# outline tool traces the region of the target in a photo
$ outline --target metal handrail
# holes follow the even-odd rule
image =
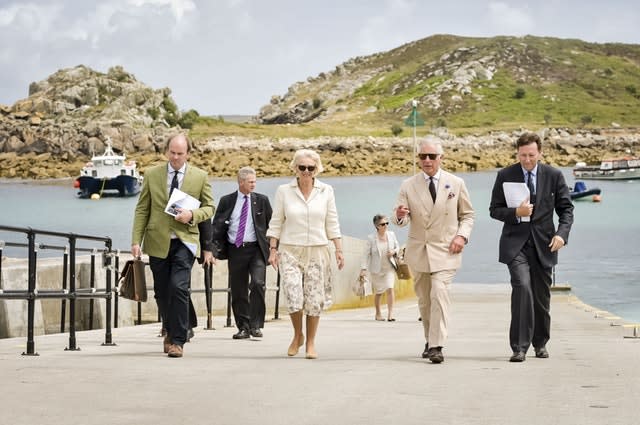
[[[93,329],[94,299],[105,299],[106,307],[105,345],[113,345],[111,327],[112,305],[113,307],[113,327],[117,328],[118,322],[119,287],[117,283],[119,274],[120,254],[131,251],[112,250],[111,238],[78,234],[0,225],[0,231],[27,234],[28,243],[7,242],[0,240],[0,278],[2,274],[2,253],[4,246],[28,248],[28,289],[0,289],[0,299],[26,300],[28,304],[27,319],[27,351],[22,355],[35,355],[34,326],[35,300],[40,299],[61,299],[60,333],[65,333],[66,304],[69,300],[69,347],[65,350],[78,350],[75,335],[75,299],[89,299],[89,329]],[[37,253],[40,249],[63,250],[62,289],[37,289],[36,283]],[[231,288],[214,288],[212,283],[213,275],[212,265],[204,266],[204,289],[190,289],[190,293],[205,293],[207,316],[207,325],[205,329],[212,329],[213,293],[227,292],[226,327],[231,327]],[[78,252],[91,252],[89,288],[76,288],[76,256]],[[107,269],[105,288],[95,288],[96,277],[95,273],[96,265],[95,256],[101,253],[103,257],[102,266]],[[48,236],[66,238],[70,245],[45,244],[36,242],[36,236]],[[106,247],[103,251],[93,248],[76,247],[77,240],[86,240],[103,242]],[[278,274],[275,288],[267,286],[266,290],[276,290],[274,320],[279,319],[280,274]],[[142,304],[137,302],[137,324],[142,324]],[[112,286],[112,273],[114,273],[115,281]],[[149,292],[154,287],[148,287]]]
[[[65,350],[79,350],[76,343],[75,302],[77,298],[104,298],[106,303],[107,324],[105,328],[105,341],[103,345],[113,345],[111,329],[111,305],[112,291],[111,258],[112,242],[111,238],[64,232],[0,225],[0,230],[15,233],[24,233],[28,241],[27,245],[23,243],[5,242],[0,245],[0,277],[2,272],[1,263],[3,246],[13,246],[28,247],[28,277],[26,290],[1,290],[0,299],[21,299],[27,301],[27,350],[22,355],[38,355],[35,350],[34,332],[35,320],[35,301],[42,298],[53,299],[69,300],[69,345]],[[107,268],[106,281],[106,287],[102,289],[92,288],[87,292],[80,288],[76,289],[76,253],[88,249],[76,247],[77,240],[85,240],[105,243],[103,266]],[[39,248],[64,250],[65,254],[63,274],[63,288],[59,290],[40,290],[36,287],[37,253]],[[48,236],[62,238],[68,240],[68,246],[49,245],[36,243],[36,236]],[[67,277],[69,285],[68,290],[66,287]],[[97,250],[92,248],[94,255]],[[69,256],[66,263],[67,251]],[[63,312],[65,307],[63,302]]]

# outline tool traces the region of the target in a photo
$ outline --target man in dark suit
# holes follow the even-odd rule
[[[541,139],[536,133],[524,133],[516,142],[518,163],[505,168],[499,171],[494,185],[489,209],[491,217],[504,223],[499,245],[499,262],[507,264],[511,278],[511,319],[509,337],[512,351],[511,362],[524,362],[529,346],[533,345],[536,357],[545,359],[549,356],[546,345],[550,337],[550,288],[552,281],[552,269],[557,264],[558,252],[567,242],[573,221],[573,207],[568,187],[560,170],[539,162],[542,155]],[[516,207],[508,207],[503,183],[523,183],[527,185],[530,195]],[[558,216],[558,227],[556,231],[553,219],[554,210]]]
[[[170,136],[165,149],[168,162],[150,168],[146,170],[142,189],[136,206],[132,234],[132,243],[131,252],[134,257],[139,257],[143,251],[149,255],[149,262],[154,280],[154,292],[167,333],[164,340],[164,351],[171,357],[182,357],[184,344],[188,338],[189,318],[188,308],[191,271],[194,261],[200,254],[200,248],[198,224],[210,218],[214,211],[212,192],[206,172],[187,163],[191,147],[190,142],[184,134]],[[165,212],[170,195],[176,188],[200,201],[199,207],[192,209],[177,208],[177,215],[173,216]]]
[[[232,307],[238,332],[232,336],[235,340],[263,336],[261,329],[264,327],[265,310],[266,266],[269,255],[269,248],[266,233],[272,213],[272,208],[267,196],[254,192],[256,185],[256,173],[253,168],[243,167],[238,172],[238,191],[224,196],[220,199],[213,222],[214,255],[221,259],[228,257],[228,275],[231,291]]]
[[[200,235],[199,239],[200,243],[200,257],[197,259],[198,263],[205,267],[215,262],[215,260],[212,254],[212,224],[210,219],[208,219],[198,224],[198,227]],[[190,341],[195,335],[194,330],[198,325],[197,314],[190,295],[189,300],[189,326],[186,343]],[[161,333],[163,337],[167,335],[165,324],[163,323]],[[156,303],[160,312],[161,307],[160,303]],[[162,318],[162,313],[159,314]]]

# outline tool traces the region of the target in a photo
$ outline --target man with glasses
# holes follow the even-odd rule
[[[409,231],[405,254],[405,260],[414,275],[414,287],[417,297],[426,343],[422,356],[437,364],[444,361],[442,350],[446,342],[450,308],[449,287],[457,269],[461,266],[462,252],[469,239],[474,221],[474,212],[466,186],[462,179],[440,168],[443,157],[442,145],[438,142],[427,140],[420,144],[418,158],[422,171],[402,183],[393,216],[394,223],[401,227],[409,225]]]

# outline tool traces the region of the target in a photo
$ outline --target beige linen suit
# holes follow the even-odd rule
[[[404,219],[398,220],[394,210],[392,221],[400,227],[409,226],[409,231],[405,254],[405,260],[414,274],[414,286],[418,301],[426,340],[430,347],[441,347],[446,342],[450,300],[447,288],[461,264],[462,254],[449,254],[449,246],[456,235],[463,236],[468,242],[474,221],[474,211],[464,181],[460,178],[441,169],[435,205],[428,190],[428,183],[423,172],[405,180],[401,186],[396,206],[403,205],[408,207],[410,212]]]

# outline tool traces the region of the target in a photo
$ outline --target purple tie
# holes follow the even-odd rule
[[[236,237],[235,244],[236,247],[240,247],[242,245],[245,231],[246,224],[248,213],[248,196],[244,194],[244,201],[242,207],[240,216],[240,220]]]

